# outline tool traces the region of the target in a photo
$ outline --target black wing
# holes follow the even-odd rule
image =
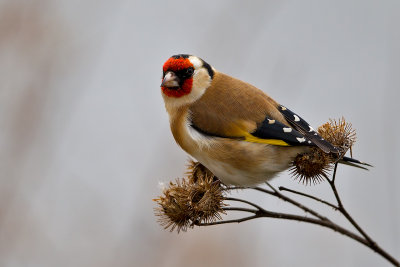
[[[263,140],[279,140],[283,141],[289,145],[294,146],[302,145],[313,146],[312,142],[309,140],[302,134],[296,130],[276,120],[266,117],[262,123],[258,125],[258,127],[255,131],[250,134],[253,136],[259,138]]]
[[[327,141],[320,136],[306,121],[299,116],[282,105],[279,105],[279,110],[284,116],[288,123],[306,137],[310,141],[321,149],[326,153],[331,153],[329,152],[337,153],[339,152],[337,148]]]
[[[259,123],[256,130],[250,133],[244,133],[243,136],[227,136],[216,134],[211,133],[203,130],[192,122],[191,122],[190,126],[199,132],[207,136],[211,136],[215,137],[235,139],[241,139],[245,141],[268,144],[282,146],[300,146],[304,145],[309,146],[316,146],[302,134],[296,130],[291,127],[271,118],[266,117],[263,122]]]

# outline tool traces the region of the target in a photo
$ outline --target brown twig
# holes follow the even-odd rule
[[[305,222],[318,225],[329,228],[333,230],[349,237],[365,245],[368,245],[368,243],[365,239],[330,221],[326,221],[319,219],[311,218],[298,215],[282,213],[273,212],[265,210],[260,211],[256,211],[254,216],[251,216],[238,219],[229,220],[213,222],[205,223],[196,223],[196,225],[201,226],[208,226],[222,224],[234,223],[238,223],[253,219],[260,218],[272,218],[292,220],[298,221]]]
[[[254,216],[245,217],[238,219],[228,220],[222,221],[218,221],[206,223],[203,223],[195,222],[194,225],[201,226],[207,226],[223,224],[236,223],[238,223],[254,219],[258,218],[260,217],[256,215],[252,215]]]
[[[365,237],[366,240],[372,244],[375,243],[361,228],[350,215],[344,207],[341,200],[336,188],[335,181],[336,174],[337,168],[338,163],[335,163],[335,165],[333,175],[331,180],[329,179],[327,179],[329,183],[337,201],[338,205],[338,209],[349,221],[359,232],[361,234]]]
[[[366,246],[370,247],[373,250],[389,261],[395,266],[400,266],[400,263],[393,257],[385,251],[380,247],[378,245],[359,225],[351,216],[344,207],[337,190],[336,188],[335,181],[337,170],[338,163],[335,163],[334,171],[331,180],[327,178],[328,183],[329,183],[334,194],[337,202],[338,204],[338,211],[342,213],[345,217],[357,230],[365,239],[367,242]]]
[[[224,199],[229,201],[233,201],[240,202],[250,205],[254,207],[258,210],[264,210],[263,208],[251,202],[244,200],[236,198],[229,197],[225,197]]]
[[[326,201],[311,195],[297,191],[281,186],[279,188],[280,191],[285,191],[300,195],[317,201],[322,203],[331,207],[335,210],[336,210],[340,209],[336,206]]]
[[[243,208],[239,207],[224,207],[223,210],[226,211],[241,211],[246,212],[255,213],[258,211],[254,209]]]
[[[273,191],[270,191],[260,187],[255,187],[254,189],[277,197],[298,207],[306,212],[311,214],[319,218],[324,221],[330,221],[329,219],[324,216],[321,215],[315,211],[296,201],[282,194],[277,190],[271,186],[267,181],[266,183],[269,187],[273,189]]]
[[[375,243],[361,228],[350,215],[344,207],[341,200],[336,188],[335,181],[336,174],[337,168],[338,163],[335,163],[335,165],[333,175],[331,180],[327,179],[329,183],[337,201],[338,205],[338,209],[349,221],[365,238],[367,240],[372,244]]]
[[[316,219],[298,215],[274,212],[266,210],[252,202],[236,198],[224,198],[227,200],[241,202],[256,208],[254,209],[236,207],[227,207],[223,210],[230,211],[241,211],[253,213],[255,215],[236,219],[204,223],[195,222],[196,225],[205,226],[234,223],[239,223],[258,218],[274,218],[291,220],[304,222],[317,225],[328,228],[349,237],[358,242],[368,247],[383,257],[395,266],[400,266],[400,263],[393,257],[376,244],[356,222],[350,215],[344,207],[337,190],[335,183],[337,168],[337,163],[335,163],[332,179],[325,177],[330,185],[337,202],[337,206],[328,202],[313,196],[300,192],[283,187],[279,187],[279,190],[286,191],[309,198],[324,204],[342,213],[345,217],[357,230],[361,236],[348,230],[333,222],[324,216],[300,203],[282,194],[266,181],[266,183],[271,190],[259,187],[252,188],[252,189],[274,196],[291,204],[316,217]],[[240,187],[228,187],[224,190],[247,189]]]

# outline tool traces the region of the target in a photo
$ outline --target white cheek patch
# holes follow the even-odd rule
[[[189,61],[194,65],[192,66],[196,69],[199,69],[203,65],[202,61],[198,58],[194,56],[190,56],[189,59]]]
[[[211,79],[208,74],[207,70],[203,68],[201,68],[197,70],[196,69],[193,76],[192,93],[190,94],[195,95],[196,95],[196,100],[201,96],[210,85],[211,83]]]

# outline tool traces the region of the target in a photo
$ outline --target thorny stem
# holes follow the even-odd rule
[[[325,227],[349,237],[358,242],[368,247],[383,257],[394,265],[400,267],[400,263],[393,257],[385,251],[374,241],[366,234],[350,215],[344,207],[336,188],[335,181],[337,169],[337,164],[336,162],[331,180],[327,176],[326,179],[329,183],[337,201],[338,207],[332,204],[316,197],[300,192],[282,187],[278,189],[307,197],[333,208],[343,214],[348,221],[354,226],[361,235],[361,236],[346,229],[335,223],[313,210],[282,194],[271,185],[268,182],[266,183],[271,190],[268,190],[260,187],[252,188],[258,191],[274,196],[288,202],[310,214],[311,214],[318,218],[311,218],[298,215],[274,212],[266,210],[251,202],[245,200],[234,198],[224,198],[227,200],[241,202],[250,205],[256,209],[251,209],[235,207],[227,207],[223,210],[230,211],[243,211],[253,213],[255,215],[237,219],[213,222],[205,223],[196,222],[195,224],[201,226],[206,226],[233,223],[238,223],[258,218],[275,218],[299,221],[322,226]],[[239,187],[227,187],[226,190],[247,189]]]

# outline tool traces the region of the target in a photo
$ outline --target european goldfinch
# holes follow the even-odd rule
[[[247,83],[219,72],[203,60],[195,56],[183,54],[171,56],[164,64],[161,89],[166,109],[169,115],[171,132],[180,147],[214,173],[223,183],[244,186],[252,186],[267,181],[288,168],[295,157],[300,153],[306,152],[310,147],[317,146],[326,153],[337,153],[338,149],[322,138],[307,122],[284,106],[279,104],[261,90]],[[348,159],[352,162],[361,163],[356,160]]]

